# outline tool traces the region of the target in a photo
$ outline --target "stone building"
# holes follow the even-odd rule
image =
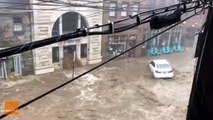
[[[59,3],[52,1],[24,0],[2,0],[0,6],[1,10],[0,25],[0,35],[1,39],[0,44],[0,49],[11,47],[17,45],[52,37],[60,35],[71,32],[81,27],[91,27],[97,24],[102,24],[102,14],[100,9],[103,4],[102,2],[94,0],[93,2],[83,1],[63,0]],[[101,35],[94,36],[84,37],[73,39],[43,47],[30,51],[19,54],[14,55],[6,58],[1,58],[0,67],[0,78],[7,78],[11,75],[17,75],[40,74],[52,72],[58,69],[69,68],[72,66],[74,61],[80,65],[93,64],[98,63],[102,61],[101,50]],[[100,7],[90,7],[94,5],[90,3],[96,3],[96,5]],[[83,6],[87,4],[90,6]],[[57,5],[61,3],[61,6]],[[95,30],[101,30],[100,28]]]
[[[93,5],[91,1],[76,1],[68,0],[54,1],[40,2],[37,0],[31,0],[32,4],[38,3],[49,4],[45,6],[37,5],[39,6],[33,6],[33,41],[39,40],[59,35],[74,31],[76,28],[85,27],[91,27],[97,24],[102,24],[102,18],[101,9],[98,9],[90,7],[82,6],[83,5]],[[101,36],[97,36],[81,37],[82,38],[71,39],[67,41],[62,42],[50,45],[40,48],[34,50],[33,52],[34,60],[35,74],[41,74],[45,73],[52,72],[57,69],[68,68],[72,65],[74,60],[73,58],[75,55],[75,59],[80,65],[92,64],[101,62],[102,58],[101,53]],[[95,5],[102,6],[103,3],[98,0],[94,0]],[[55,6],[57,5],[64,5],[62,6]],[[101,29],[96,29],[99,30]]]
[[[28,10],[30,8],[27,6],[17,5],[17,3],[29,4],[29,0],[2,0],[0,6],[1,9],[0,14],[0,49],[2,49],[29,42],[32,40],[31,23],[31,18],[32,13]],[[20,54],[18,54],[4,58],[1,58],[0,65],[0,78],[10,78],[11,76],[15,76],[33,74],[34,70],[33,65],[33,60],[32,51],[28,51]]]

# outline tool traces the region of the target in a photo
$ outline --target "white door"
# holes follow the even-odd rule
[[[14,59],[15,72],[17,75],[21,75],[22,74],[21,65],[21,56],[19,55],[20,56],[15,56]]]

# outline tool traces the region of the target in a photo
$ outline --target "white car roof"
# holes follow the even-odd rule
[[[151,60],[156,64],[169,64],[169,62],[167,60],[163,59],[157,59],[155,60]]]

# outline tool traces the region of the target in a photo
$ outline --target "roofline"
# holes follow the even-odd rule
[[[34,11],[32,10],[1,10],[0,13],[32,13]]]

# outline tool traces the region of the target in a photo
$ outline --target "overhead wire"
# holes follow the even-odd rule
[[[41,47],[52,44],[57,42],[61,42],[63,41],[73,39],[71,38],[81,37],[85,36],[82,31],[78,31],[78,30],[72,33],[68,33],[63,35],[49,38],[43,40],[35,41],[23,44],[24,45],[19,45],[12,47],[0,50],[0,58],[9,56],[15,54],[16,54],[30,50]],[[88,35],[96,35],[105,34],[109,34],[112,32],[108,30],[105,31],[98,31],[92,32],[86,31]],[[149,14],[147,13],[153,14],[151,13],[156,12],[155,15],[166,12],[160,9],[161,11],[159,12],[155,11],[155,10],[147,12],[140,13],[137,15],[144,15],[143,13]],[[95,26],[97,27],[86,28],[87,30],[96,29],[105,26],[109,26],[109,23],[102,25]],[[132,16],[125,20],[127,20],[137,18],[137,16]],[[115,31],[122,31],[122,27],[120,28],[116,28]],[[171,9],[168,9],[167,12],[170,11],[174,10],[175,8]],[[116,23],[124,22],[122,20],[118,20],[120,21]],[[137,25],[135,23],[131,28]],[[128,24],[127,26],[123,26],[126,28],[128,28]],[[194,7],[190,8],[187,9],[194,9]],[[157,10],[159,10],[158,8]],[[179,4],[178,5],[179,7]]]
[[[94,17],[100,15],[104,15],[110,12],[111,11],[113,10],[104,10],[104,12],[102,11],[96,13],[92,13],[88,15],[85,15],[84,18],[89,18]],[[51,22],[45,22],[47,23],[44,22],[40,23],[32,23],[36,25],[39,24],[51,24]],[[117,10],[116,13],[117,11],[122,9],[122,7],[115,9]],[[74,21],[79,19],[72,19],[69,21]],[[14,3],[10,2],[9,3],[14,4],[17,4],[13,2]],[[7,1],[2,3],[8,3]],[[66,7],[70,7],[70,5],[68,6],[64,6]],[[110,0],[107,0],[103,2],[109,1]],[[67,11],[71,11],[69,10],[64,10]],[[48,10],[50,9],[46,9],[44,10]],[[50,10],[54,10],[56,9],[52,9]],[[142,1],[144,2],[146,0]],[[42,0],[37,0],[40,1]],[[129,12],[131,11],[126,11]],[[24,5],[26,5],[25,3]],[[1,10],[1,6],[0,8]],[[41,10],[40,8],[39,10]],[[53,23],[55,23],[54,21]]]
[[[52,10],[61,9],[61,8],[74,6],[81,7],[91,7],[91,6],[86,6],[90,3],[101,3],[109,1],[110,0],[101,1],[93,2],[91,1],[85,4],[81,4],[71,3],[60,1],[62,2],[51,0],[53,1],[36,0],[43,3],[26,3],[10,2],[0,2],[0,3],[5,4],[9,4],[14,5],[12,4],[17,4],[19,5],[4,7],[0,7],[0,9],[4,9],[17,10],[17,9],[20,10],[25,10],[27,9],[22,7],[37,5],[42,6],[62,6],[62,7],[50,9],[32,9],[35,10]],[[105,6],[92,6],[93,7],[91,8],[102,9],[107,9],[103,7]],[[85,2],[84,0],[80,0],[80,2]],[[147,1],[145,0],[141,2]],[[56,3],[54,4],[51,3]],[[108,5],[107,8],[108,10]],[[143,7],[145,8],[144,5]],[[16,9],[14,9],[15,7]]]
[[[17,108],[14,110],[19,110],[38,100],[55,91],[76,80],[81,77],[89,73],[106,64],[110,62],[115,59],[116,59],[122,55],[123,55],[140,46],[156,37],[171,29],[185,21],[195,16],[197,14],[194,14],[176,23],[162,31],[153,36],[146,40],[130,48],[116,56],[111,58],[110,59],[91,69],[76,77],[56,87],[44,93],[33,99],[32,99],[29,101],[21,105]],[[14,112],[9,112],[0,116],[0,119],[2,119],[6,117],[10,114]],[[204,9],[200,10],[201,11]]]
[[[50,10],[59,9],[61,8],[74,6],[75,7],[86,7],[99,9],[103,9],[102,7],[104,6],[87,6],[87,3],[85,4],[67,3],[66,2],[62,4],[63,3],[53,2],[47,2],[49,3],[48,5],[46,1],[45,3],[26,3],[10,2],[0,2],[1,3],[7,5],[5,4],[9,5],[13,5],[15,6],[1,7],[0,8],[1,9],[3,9],[18,10],[16,9],[21,10],[28,10],[25,8],[23,7],[34,6],[62,6],[62,7],[50,9],[27,9],[29,10]],[[54,3],[56,4],[51,4]],[[82,2],[84,2],[83,0]],[[98,3],[97,1],[96,3]]]
[[[39,6],[37,5],[42,6],[62,6],[62,7],[50,9],[32,9],[35,10],[52,10],[56,9],[54,10],[66,7],[70,7],[70,5],[80,7],[89,7],[91,6],[86,6],[86,4],[83,5],[75,4],[66,5],[66,6],[62,4],[51,4],[37,3],[25,3],[11,2],[0,2],[0,3],[5,4],[14,5],[12,6],[4,7],[0,7],[0,9],[4,9],[15,10],[32,10],[31,8],[29,9],[23,7],[27,7],[30,6],[30,7],[34,5],[35,7],[35,5]]]
[[[88,15],[84,15],[83,17],[87,19],[92,17],[96,17],[96,16],[108,14],[110,11],[113,11],[111,10],[103,10],[103,11],[92,13]],[[41,23],[33,23],[34,25],[43,24],[51,24],[56,22],[43,22]],[[129,17],[126,18],[120,21],[116,21],[113,23],[118,23],[129,19]],[[71,21],[75,21],[79,19],[70,19],[70,23]],[[121,10],[123,8],[121,7],[119,8],[117,8],[117,10]],[[128,11],[126,12],[130,12],[132,11]],[[70,11],[68,10],[67,10],[65,11]]]
[[[103,11],[101,11],[89,14],[90,15],[85,15],[84,18],[89,18],[94,17],[100,15],[104,15],[110,12],[111,11],[113,10],[108,9],[110,10],[104,10],[103,8]],[[45,11],[46,9],[46,11],[50,10],[59,11],[71,11],[69,10],[59,10],[57,9],[68,7],[72,7],[69,5],[65,6],[63,6],[59,8],[45,9],[32,9],[34,10]],[[18,4],[28,5],[28,4],[9,2],[3,2],[3,3]],[[45,22],[47,23],[44,22],[40,23],[32,23],[36,25],[39,24],[49,24],[52,22]],[[4,8],[10,9],[12,8],[7,7],[9,8],[5,7],[0,7],[0,9],[6,9]],[[121,7],[119,8],[117,8],[116,11],[117,12],[123,8]],[[34,5],[41,5],[41,3],[37,4],[31,4]],[[73,19],[69,21],[74,21],[78,19]],[[83,12],[85,11],[88,12],[88,10],[83,10]],[[133,12],[129,10],[128,10],[127,12]],[[147,8],[143,8],[141,9],[145,9]],[[78,11],[82,11],[82,10],[78,10]],[[106,2],[105,0],[104,2]],[[46,5],[45,3],[44,5]],[[61,6],[60,4],[59,6]]]
[[[106,10],[102,9],[104,10],[96,13],[92,13],[89,15],[85,15],[84,18],[89,18],[94,17],[99,15],[103,15],[108,13],[113,10],[108,9],[110,10]],[[61,8],[53,8],[51,9],[47,9],[41,10],[43,9],[38,9],[39,11],[42,10],[42,11],[46,10],[50,10],[65,11],[71,11],[69,10],[56,10]],[[52,24],[49,22],[47,23],[43,22],[41,23],[33,23],[34,25],[41,24]],[[31,4],[34,5],[48,5],[48,4],[34,3],[36,4]],[[17,4],[13,2],[12,2],[1,2],[4,3]],[[119,10],[122,10],[122,7],[118,8],[117,7],[116,12]],[[106,2],[110,0],[106,0],[104,1],[98,1],[101,2]],[[63,6],[63,8],[66,7],[72,7],[70,5],[68,6]],[[72,21],[79,20],[77,19],[71,19],[73,20],[69,20]],[[26,5],[28,4],[22,3],[17,3],[18,4],[22,4]],[[40,1],[44,1],[46,3],[44,0],[37,0]],[[145,0],[143,1],[141,2],[143,2],[147,1]],[[128,10],[127,12],[132,12]],[[145,9],[144,6],[143,9]],[[118,22],[117,20],[116,23]],[[1,10],[1,6],[0,8]],[[4,9],[3,7],[2,9]],[[35,10],[34,8],[33,10]],[[127,19],[129,19],[128,17]]]
[[[88,17],[94,17],[94,16],[102,14],[102,11],[99,13],[92,13],[92,15],[88,15]],[[43,9],[46,10],[56,10],[54,8],[52,9]],[[103,13],[104,14],[108,13],[110,11],[105,11],[107,12]],[[122,9],[122,7],[121,7],[117,9],[118,10]],[[45,24],[43,23],[35,23],[38,24]],[[68,10],[61,10],[64,11],[70,11]],[[72,7],[70,6],[64,6],[67,7]],[[41,0],[37,0],[39,1]],[[6,3],[8,3],[7,1]],[[39,10],[41,10],[40,8]],[[128,10],[127,12],[129,12]],[[105,1],[104,0],[104,2],[105,2]],[[144,1],[143,0],[143,2],[144,2]],[[1,9],[1,8],[0,7],[0,9]],[[117,12],[118,11],[116,11],[116,12]],[[93,16],[93,14],[94,14],[94,15]],[[87,16],[86,15],[86,17],[87,17]],[[75,19],[74,18],[74,20],[75,20]]]

